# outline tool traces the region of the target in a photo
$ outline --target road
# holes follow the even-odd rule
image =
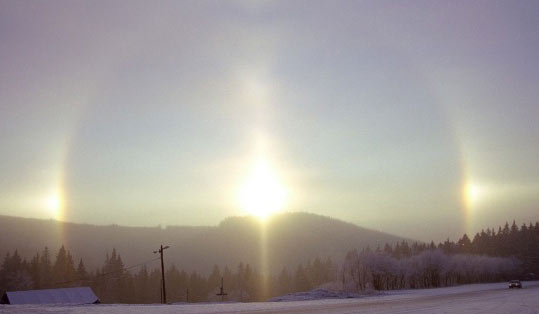
[[[508,289],[506,283],[473,285],[436,289],[411,290],[391,292],[385,295],[367,297],[356,299],[335,299],[306,301],[243,303],[168,305],[97,305],[75,306],[12,306],[6,305],[0,306],[0,313],[20,314],[24,313],[35,314],[66,314],[70,313],[89,314],[99,314],[103,313],[118,314],[136,314],[211,313],[328,313],[343,314],[347,313],[380,314],[390,313],[399,314],[410,313],[421,314],[425,313],[434,314],[450,313],[469,314],[504,314],[509,313],[530,314],[539,312],[539,282],[526,282],[523,289]]]
[[[444,295],[426,296],[415,296],[408,298],[391,299],[377,298],[379,300],[368,300],[337,304],[307,305],[302,308],[283,309],[280,311],[270,311],[261,310],[256,313],[336,313],[340,314],[345,313],[354,313],[375,314],[390,313],[394,314],[415,313],[441,313],[478,314],[482,313],[486,314],[509,313],[530,314],[539,312],[539,285],[524,289],[518,289],[512,290],[505,288],[497,290],[491,290]]]

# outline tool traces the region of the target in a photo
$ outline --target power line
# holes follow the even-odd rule
[[[88,279],[78,278],[73,280],[61,282],[57,282],[52,285],[62,285],[77,282],[97,282],[99,278],[105,277],[114,274],[121,275],[122,272],[138,267],[145,265],[153,261],[159,260],[161,258],[157,257],[159,258],[153,258],[149,260],[133,265],[126,267],[124,267],[120,270],[113,271],[97,275],[92,279]],[[115,276],[117,277],[112,277],[109,279],[119,278],[119,276]]]

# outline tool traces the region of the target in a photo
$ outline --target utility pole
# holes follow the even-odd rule
[[[166,298],[166,288],[165,284],[164,267],[163,252],[164,250],[169,248],[169,246],[165,246],[164,248],[162,244],[159,249],[153,252],[154,254],[159,253],[160,255],[161,263],[162,283],[162,303],[165,304],[167,303]]]

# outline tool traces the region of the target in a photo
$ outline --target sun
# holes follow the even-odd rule
[[[275,172],[268,162],[264,159],[259,159],[254,165],[250,174],[244,183],[240,190],[239,197],[242,208],[248,213],[258,217],[263,220],[269,215],[282,210],[286,202],[287,192],[284,186],[280,181]]]
[[[62,198],[61,193],[58,192],[60,191],[54,191],[54,192],[47,196],[45,200],[45,206],[48,211],[49,211],[50,215],[54,217],[54,219],[58,219],[60,218],[60,214],[62,207]]]
[[[464,189],[464,193],[465,201],[467,205],[468,208],[473,208],[484,196],[484,188],[481,186],[473,182],[469,182],[465,185]]]

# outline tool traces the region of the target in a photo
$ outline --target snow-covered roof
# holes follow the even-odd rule
[[[76,287],[74,288],[68,288],[50,289],[38,290],[16,291],[6,292],[2,299],[7,298],[8,304],[88,304],[99,303],[99,300],[90,287]]]

